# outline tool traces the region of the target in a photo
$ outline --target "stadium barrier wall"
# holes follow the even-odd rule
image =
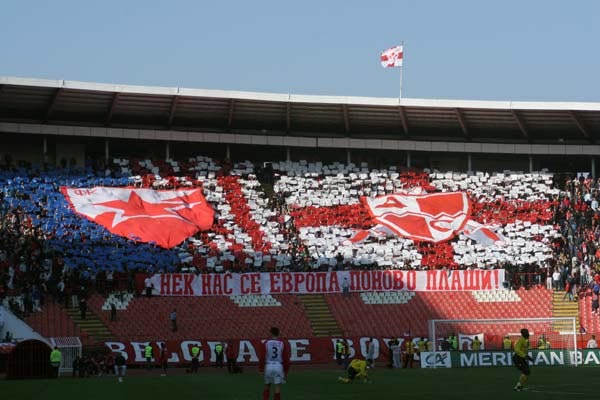
[[[201,365],[208,366],[216,362],[215,347],[219,342],[233,347],[237,362],[245,364],[258,364],[262,339],[221,340],[215,339],[190,340],[172,341],[108,341],[104,343],[107,349],[116,354],[120,353],[125,357],[129,365],[143,365],[146,361],[143,350],[149,343],[153,348],[154,363],[160,352],[163,345],[167,346],[169,356],[168,363],[176,366],[190,365],[192,359],[191,350],[194,345],[198,345],[200,349],[199,361]],[[346,339],[349,349],[349,358],[366,358],[371,337],[330,337],[326,338],[304,338],[284,339],[290,350],[290,363],[299,363],[326,364],[335,360],[335,344],[338,339]],[[510,365],[512,358],[506,356],[513,353],[496,350],[501,348],[501,336],[478,334],[489,350],[473,351],[467,349],[471,348],[464,345],[461,351],[447,352],[440,351],[430,354],[451,354],[452,366],[456,367],[461,366],[470,367],[477,366]],[[561,365],[556,359],[570,360],[574,352],[561,349],[558,342],[556,348],[549,350],[532,350],[536,365]],[[375,361],[380,364],[391,364],[389,345],[391,338],[383,337],[375,337]],[[585,351],[580,362],[589,365],[600,365],[600,355],[596,353],[589,354]],[[462,341],[474,335],[458,334]],[[416,353],[414,366],[420,365],[421,361]],[[417,342],[420,337],[414,337],[413,342]],[[404,339],[398,338],[401,345]]]
[[[154,342],[146,341],[115,341],[105,342],[105,346],[116,355],[120,353],[126,358],[128,365],[143,365],[146,361],[144,354],[144,347],[149,344],[153,347],[154,363],[160,352],[162,346],[166,344],[169,355],[168,364],[181,366],[188,365],[192,362],[191,350],[193,346],[198,345],[201,350],[199,356],[200,364],[206,366],[211,365],[216,361],[215,346],[220,342],[233,347],[236,357],[236,362],[244,364],[257,364],[259,360],[259,349],[264,339],[230,340],[229,341],[207,340],[158,341]],[[312,338],[284,339],[285,343],[289,346],[291,363],[307,363],[324,364],[335,360],[335,344],[337,340],[342,338],[333,337],[329,338]],[[367,354],[367,348],[370,337],[354,337],[352,338],[343,338],[348,341],[349,353],[349,358],[365,358]],[[389,356],[387,344],[391,339],[384,338],[375,338],[375,359],[388,361]]]

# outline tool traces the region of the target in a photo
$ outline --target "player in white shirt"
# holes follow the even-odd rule
[[[587,343],[587,348],[594,349],[598,348],[598,345],[596,340],[595,339],[595,335],[592,335],[590,340]]]
[[[262,350],[259,368],[264,370],[264,379],[263,400],[269,400],[271,385],[274,385],[274,395],[273,400],[281,400],[281,384],[285,383],[285,378],[289,368],[289,353],[287,347],[279,337],[279,329],[275,327],[270,329],[271,339],[264,342],[264,347]]]

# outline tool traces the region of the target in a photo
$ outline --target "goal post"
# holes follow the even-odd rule
[[[529,352],[533,360],[533,365],[555,365],[576,366],[581,363],[577,348],[577,337],[578,333],[575,317],[554,317],[550,318],[479,319],[434,319],[429,321],[429,339],[431,343],[428,353],[429,357],[422,360],[422,366],[431,368],[448,367],[468,367],[507,366],[512,365],[512,355],[514,344],[520,336],[521,328],[526,328],[530,331],[529,344]]]
[[[59,373],[66,372],[72,372],[75,359],[82,356],[82,344],[79,337],[52,337],[54,338],[49,338],[49,342],[53,349],[56,346],[62,355],[61,362],[59,369]]]

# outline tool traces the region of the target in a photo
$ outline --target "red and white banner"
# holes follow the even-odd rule
[[[382,67],[386,68],[391,67],[398,67],[402,66],[403,60],[403,46],[396,46],[382,52],[380,58],[381,63]]]
[[[144,348],[149,344],[153,349],[153,361],[157,363],[162,348],[166,345],[168,357],[168,363],[174,365],[188,365],[192,362],[191,349],[197,345],[200,349],[198,360],[200,364],[205,366],[212,365],[216,362],[215,348],[216,344],[224,344],[226,354],[230,354],[240,364],[257,364],[259,360],[259,351],[265,339],[257,338],[248,338],[227,340],[223,341],[219,340],[191,338],[187,340],[161,341],[134,341],[120,340],[103,342],[107,349],[115,355],[119,354],[123,355],[129,365],[146,363]],[[355,337],[301,338],[283,338],[284,345],[288,346],[291,364],[309,363],[316,364],[325,364],[335,361],[335,352],[336,342],[340,339],[345,340],[348,346],[349,358],[366,358],[368,354],[368,348],[371,337],[353,336]],[[378,365],[391,363],[389,344],[391,337],[374,337],[374,359]],[[479,333],[478,337],[486,346],[488,350],[496,349],[501,350],[503,335]],[[557,349],[568,347],[573,343],[567,339],[552,346]],[[423,357],[430,365],[434,362],[448,365],[441,359],[427,359],[428,352],[423,352]],[[578,342],[580,347],[584,347],[588,337],[582,337]],[[476,336],[459,333],[459,337],[472,337]],[[461,352],[469,351],[466,347],[461,347]],[[413,342],[418,343],[418,337],[414,337]],[[420,360],[418,352],[414,360]],[[402,342],[404,338],[396,338]],[[420,365],[416,361],[413,366]]]
[[[257,294],[302,294],[341,293],[344,279],[348,279],[350,291],[360,292],[367,291],[461,291],[484,290],[504,290],[505,270],[496,270],[454,270],[450,271],[438,270],[421,271],[409,270],[358,270],[327,272],[281,272],[267,273],[185,274],[157,274],[150,277],[154,295],[163,296],[223,296]],[[140,292],[144,290],[144,273],[137,276],[137,285]]]
[[[61,191],[76,213],[80,214],[104,227],[112,233],[118,235],[141,242],[154,243],[165,248],[172,248],[199,231],[209,229],[213,222],[214,211],[206,201],[201,189],[181,190],[168,190],[160,191],[149,189],[103,187],[85,188],[73,188],[61,187]]]
[[[230,349],[237,363],[250,364],[257,364],[259,360],[259,350],[263,340],[259,339],[241,339],[227,341],[211,340],[160,341],[159,342],[140,341],[117,341],[105,342],[105,346],[114,354],[122,354],[126,359],[128,364],[140,364],[146,362],[144,351],[145,346],[149,344],[153,347],[153,360],[158,363],[157,359],[163,346],[167,346],[168,362],[175,365],[181,365],[190,364],[192,360],[191,349],[197,345],[201,350],[198,358],[201,365],[211,365],[217,360],[214,349],[217,344],[221,343],[225,344],[226,351]],[[342,338],[333,337],[331,338],[314,338],[284,339],[284,345],[289,347],[290,363],[328,363],[335,360],[335,345],[337,340]],[[367,350],[370,337],[345,338],[348,344],[349,358],[359,357],[364,359],[367,355]],[[392,338],[375,338],[375,359],[387,362],[389,358],[388,343]]]
[[[435,243],[451,239],[464,227],[470,216],[470,202],[466,192],[450,192],[419,195],[401,194],[388,195],[371,198],[364,197],[361,199],[366,206],[372,218],[379,223],[398,235],[417,241],[429,241]]]

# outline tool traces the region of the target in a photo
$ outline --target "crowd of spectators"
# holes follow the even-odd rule
[[[543,268],[546,285],[549,287],[552,278],[552,287],[576,294],[580,288],[586,288],[598,280],[596,273],[600,271],[600,210],[599,206],[600,192],[600,179],[595,180],[590,177],[582,176],[564,179],[564,192],[552,199],[552,209],[554,213],[554,222],[560,229],[561,236],[552,242],[555,255]]]
[[[316,260],[302,230],[304,216],[319,217],[325,209],[308,205],[301,216],[291,199],[298,195],[292,191],[272,190],[271,183],[285,176],[285,171],[271,170],[258,175],[266,181],[262,189],[250,166],[245,166],[244,182],[240,183],[234,177],[236,166],[224,161],[214,175],[214,180],[201,180],[191,174],[194,165],[158,163],[161,167],[156,171],[168,177],[161,180],[148,172],[155,167],[136,162],[138,174],[134,180],[118,166],[89,161],[84,168],[38,168],[23,164],[3,166],[0,170],[0,299],[10,295],[8,305],[16,314],[27,315],[40,309],[49,301],[77,307],[92,289],[107,293],[113,290],[133,290],[135,272],[159,272],[192,271],[197,273],[231,271],[256,271],[367,268],[473,268],[479,265],[460,265],[454,262],[451,245],[404,244],[406,252],[393,257],[411,256],[412,260],[401,265],[381,265],[371,259],[356,263],[356,248],[345,254],[332,252],[323,263]],[[214,189],[215,182],[229,186],[220,202],[206,196],[217,210],[213,231],[200,233],[175,249],[162,249],[154,245],[112,235],[104,229],[74,214],[59,191],[61,185],[84,187],[137,185],[155,187],[160,182],[160,188],[202,187],[207,191]],[[518,208],[521,203],[500,197],[495,199],[499,207],[517,207],[516,213],[535,213],[535,218],[552,225],[558,232],[549,242],[553,257],[541,261],[511,263],[505,259],[485,268],[506,268],[513,286],[551,283],[555,289],[564,290],[572,277],[574,281],[569,287],[586,287],[591,282],[600,260],[600,181],[586,176],[555,177],[554,191],[546,196],[541,210]],[[354,226],[346,226],[346,230],[370,228],[366,215],[361,214],[354,199],[329,209],[333,219],[341,220],[351,214]],[[384,183],[373,184],[377,194],[394,192],[398,187]],[[334,184],[326,177],[310,172],[311,185]],[[224,249],[214,245],[215,236],[230,237],[232,246]],[[435,190],[423,173],[412,173],[416,182]],[[241,199],[250,191],[259,192],[251,208]],[[240,244],[234,233],[241,228],[250,239]],[[387,244],[377,237],[368,240],[384,249]],[[219,258],[218,269],[206,262],[210,257]],[[325,234],[320,230],[311,239],[323,239]],[[353,187],[364,194],[367,186]],[[225,212],[234,213],[233,217],[222,218]],[[424,261],[430,255],[437,264]],[[256,222],[265,209],[266,218]],[[232,206],[223,210],[224,201]],[[307,207],[313,207],[311,212],[306,213]],[[559,273],[558,281],[551,278]]]
[[[99,377],[105,375],[109,375],[114,373],[115,357],[114,353],[102,351],[93,352],[84,354],[80,357],[76,357],[73,363],[72,377],[84,378],[89,377]]]
[[[61,238],[61,246],[57,246],[57,231],[75,228],[67,224],[61,225],[61,215],[49,215],[51,199],[50,190],[57,196],[59,184],[50,177],[82,174],[79,170],[58,170],[50,169],[44,172],[23,164],[16,168],[6,168],[0,171],[0,300],[6,299],[5,303],[11,311],[20,316],[26,316],[39,310],[49,301],[77,307],[87,297],[90,287],[98,288],[97,281],[103,282],[102,290],[111,290],[116,281],[121,282],[127,278],[127,268],[118,270],[110,269],[94,271],[80,264],[66,264],[63,250],[68,247],[77,249],[77,243],[87,239],[82,235],[78,236],[75,229],[70,235],[70,239]],[[39,190],[42,186],[46,194],[40,195]],[[132,277],[130,287],[134,288]],[[118,248],[119,244],[111,244]]]

